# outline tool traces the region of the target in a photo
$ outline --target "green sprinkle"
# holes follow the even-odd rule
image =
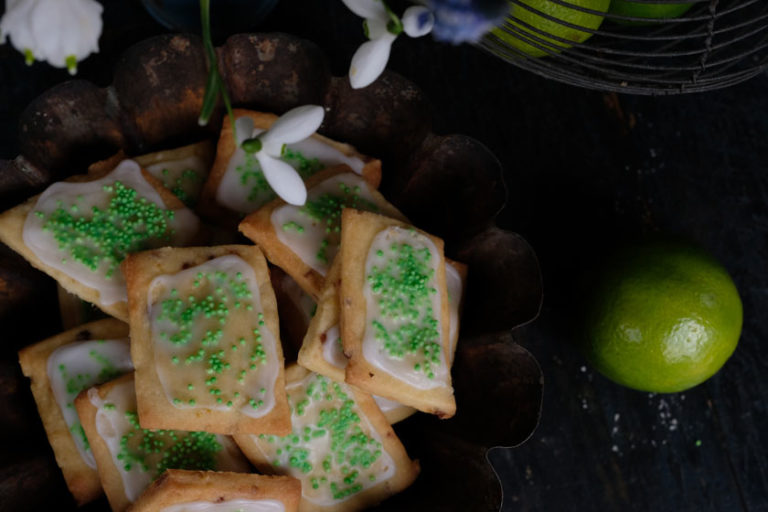
[[[304,227],[296,222],[294,221],[290,221],[284,224],[283,225],[283,230],[285,231],[289,231],[293,230],[297,232],[298,233],[303,233],[304,231]]]

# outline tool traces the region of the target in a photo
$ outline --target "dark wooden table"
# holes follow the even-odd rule
[[[390,68],[415,81],[432,101],[436,133],[465,133],[485,143],[504,165],[511,199],[498,222],[525,235],[540,255],[544,277],[545,303],[539,320],[515,332],[516,339],[539,359],[545,376],[544,408],[540,426],[528,443],[513,450],[499,449],[490,454],[504,487],[504,510],[768,511],[768,348],[768,314],[764,313],[768,295],[768,75],[726,90],[701,95],[660,98],[618,96],[579,89],[538,78],[467,46],[456,47],[403,38],[394,45]],[[594,262],[617,242],[653,232],[681,235],[695,241],[714,254],[733,275],[744,302],[744,329],[737,352],[714,378],[689,392],[657,396],[621,388],[592,371],[574,347],[574,318],[580,301],[579,282]],[[259,29],[290,32],[317,42],[329,56],[335,75],[344,74],[356,46],[362,42],[359,20],[347,12],[339,0],[284,0]],[[63,72],[40,65],[25,67],[20,56],[7,45],[0,47],[0,158],[12,158],[18,151],[16,124],[24,106],[48,87],[70,78]],[[150,19],[137,2],[105,2],[105,30],[100,53],[81,65],[80,76],[102,85],[109,82],[114,59],[131,43],[165,30]],[[57,325],[29,328],[29,339],[4,341],[6,351],[34,341],[41,333],[52,334]],[[3,430],[19,418],[3,416]]]

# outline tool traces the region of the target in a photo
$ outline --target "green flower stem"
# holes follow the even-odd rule
[[[209,63],[209,72],[203,99],[203,103],[198,121],[201,126],[207,125],[214,110],[220,93],[222,98],[231,123],[233,132],[235,132],[235,121],[230,99],[222,78],[219,72],[215,48],[212,41],[210,23],[210,0],[200,0],[201,18],[203,43],[205,52]]]

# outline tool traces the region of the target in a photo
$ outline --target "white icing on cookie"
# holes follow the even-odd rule
[[[154,278],[148,289],[148,314],[150,319],[155,367],[168,401],[178,408],[199,408],[228,411],[234,408],[251,417],[257,418],[268,414],[275,405],[275,385],[282,361],[278,359],[275,336],[263,321],[263,308],[256,274],[248,263],[237,255],[226,255],[171,275],[162,275]]]
[[[343,369],[348,365],[348,360],[344,354],[338,325],[334,325],[324,332],[325,340],[322,344],[322,350],[323,358],[330,364],[338,368]]]
[[[160,510],[160,512],[285,512],[285,507],[282,501],[270,499],[251,500],[247,499],[236,499],[216,503],[203,501],[190,502],[171,505]]]
[[[328,178],[312,187],[308,192],[307,203],[302,207],[287,205],[276,208],[271,215],[271,223],[280,242],[290,248],[306,265],[325,276],[333,259],[338,251],[340,236],[341,210],[344,205],[367,211],[378,211],[378,207],[367,182],[361,177],[352,173],[342,173]]]
[[[407,407],[398,402],[382,397],[376,395],[372,395],[376,403],[380,409],[384,414],[393,411],[397,409]]]
[[[425,390],[448,385],[449,374],[446,362],[441,313],[441,298],[437,285],[437,273],[441,258],[436,246],[428,237],[414,230],[397,227],[389,227],[378,233],[374,238],[366,257],[363,293],[366,303],[366,325],[362,345],[364,358],[372,365],[415,388]],[[419,285],[413,282],[414,276],[402,274],[402,266],[395,261],[404,254],[401,250],[411,251],[413,258],[402,256],[408,261],[418,261],[424,271]],[[393,282],[383,282],[378,291],[376,281],[371,275],[381,271]],[[419,304],[413,304],[413,292],[423,288],[429,290]],[[424,343],[413,351],[409,347],[414,339],[419,339]],[[395,312],[391,311],[393,303],[397,308]],[[424,256],[428,250],[429,257]]]
[[[190,205],[196,203],[208,172],[206,164],[200,156],[192,155],[181,159],[170,160],[149,165],[145,167],[148,172],[162,182],[164,186],[176,195],[186,204]]]
[[[64,345],[51,352],[47,360],[47,373],[51,388],[68,429],[83,460],[88,466],[95,469],[96,464],[94,459],[74,405],[74,400],[81,391],[102,383],[133,370],[130,353],[128,338],[77,342]]]
[[[142,198],[163,210],[167,210],[159,194],[142,176],[138,164],[130,160],[125,160],[109,174],[95,181],[78,183],[70,182],[57,182],[43,192],[25,220],[23,231],[23,241],[42,262],[88,287],[98,291],[100,300],[105,306],[126,300],[126,291],[124,278],[114,262],[103,258],[95,269],[90,268],[68,251],[60,249],[62,241],[55,238],[53,233],[45,228],[47,220],[57,211],[80,219],[91,220],[94,215],[94,207],[102,211],[108,210],[116,181],[135,191],[138,198]],[[190,210],[184,208],[173,211],[167,223],[171,233],[162,233],[141,244],[140,251],[166,245],[185,245],[197,233],[199,221]],[[78,252],[88,255],[95,253],[109,254],[116,246],[106,247],[84,237],[77,238],[68,234],[67,244],[71,242]],[[169,239],[161,235],[171,234]],[[118,252],[126,250],[123,246]]]

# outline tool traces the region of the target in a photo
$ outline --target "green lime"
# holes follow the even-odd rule
[[[681,16],[693,6],[693,3],[640,3],[630,0],[612,0],[608,13],[619,15],[652,19],[666,19],[675,18]],[[632,25],[648,25],[648,22],[622,20],[614,19],[616,23]]]
[[[554,2],[550,0],[520,0],[534,12],[521,5],[511,4],[505,24],[512,26],[511,31],[522,31],[522,34],[509,33],[500,28],[492,29],[493,34],[513,47],[532,57],[541,57],[549,54],[545,51],[535,46],[537,44],[556,52],[564,48],[570,48],[570,44],[547,37],[546,33],[575,43],[581,43],[593,35],[589,32],[568,26],[565,23],[588,29],[597,29],[603,21],[603,16],[584,12]],[[568,0],[568,2],[577,6],[605,13],[608,9],[611,0]],[[560,21],[549,20],[535,11],[546,14]],[[519,23],[519,21],[545,33],[540,33]]]
[[[594,292],[585,316],[584,350],[588,360],[601,373],[617,383],[639,390],[664,393],[682,391],[703,382],[719,370],[735,350],[741,332],[743,311],[739,294],[729,274],[717,261],[697,247],[685,243],[657,240],[636,245],[625,249],[617,254],[594,285]]]

